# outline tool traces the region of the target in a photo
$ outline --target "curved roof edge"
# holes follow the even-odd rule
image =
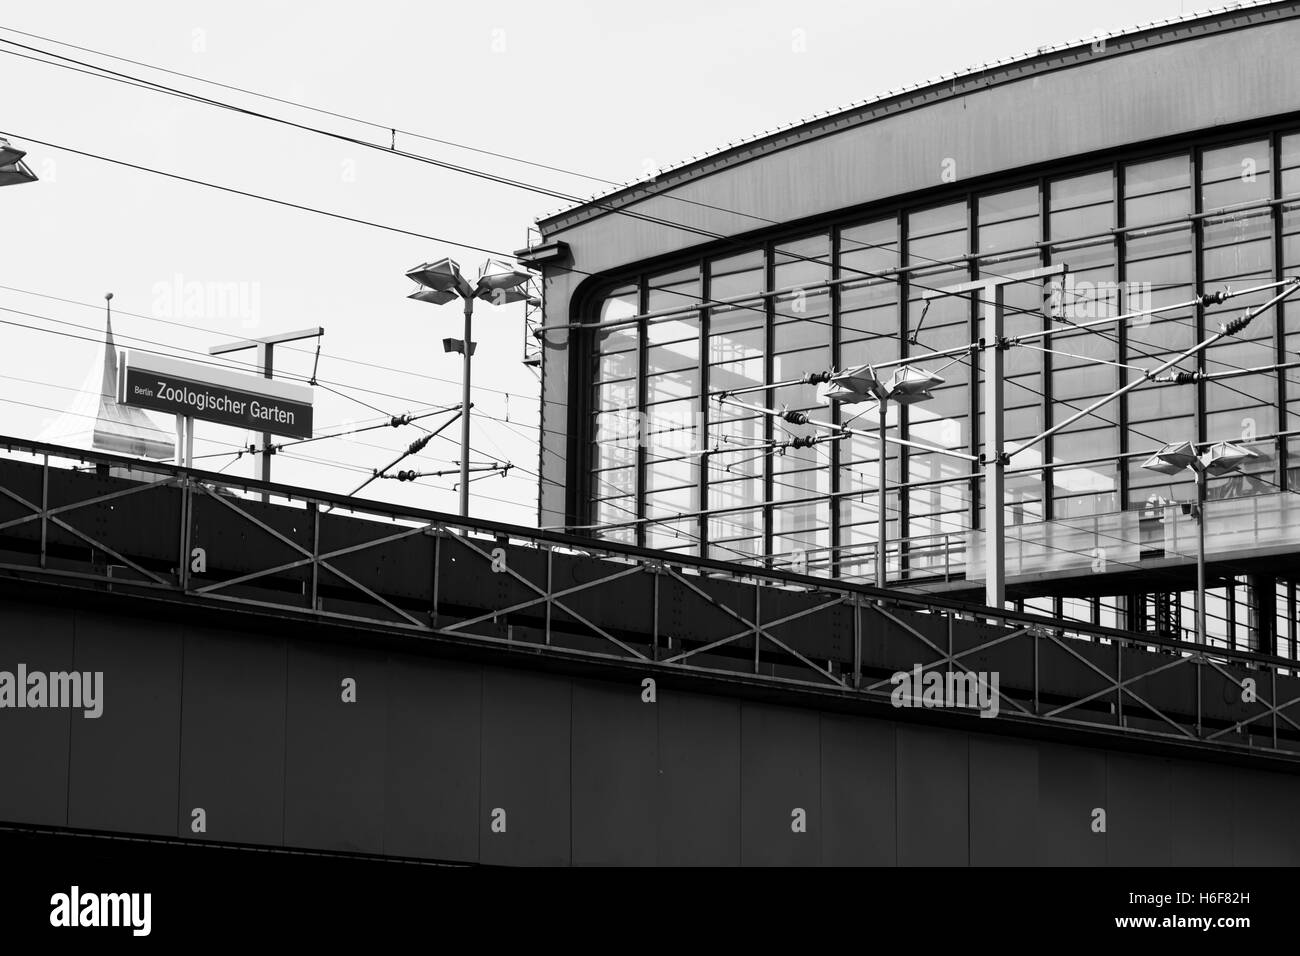
[[[1146,49],[1289,18],[1300,17],[1300,0],[1262,0],[1252,3],[1237,3],[1058,44],[947,74],[787,124],[659,171],[655,181],[634,181],[595,195],[591,199],[547,214],[535,221],[544,236],[671,189],[684,183],[791,146],[941,100],[960,97],[988,87],[1106,57],[1120,56]]]

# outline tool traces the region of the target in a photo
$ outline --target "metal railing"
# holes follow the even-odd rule
[[[1068,735],[1147,740],[1183,750],[1229,752],[1300,766],[1300,682],[1286,658],[1194,644],[846,581],[694,557],[376,502],[0,436],[0,558],[0,579],[80,588],[385,632],[475,648],[485,653],[520,652],[643,674],[681,674],[898,714],[892,707],[895,676],[916,669],[946,674],[1000,673],[999,717],[1013,725],[1049,727]],[[953,712],[938,719],[969,720],[970,712]]]

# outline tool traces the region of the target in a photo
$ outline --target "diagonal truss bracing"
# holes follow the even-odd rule
[[[915,668],[975,674],[980,666],[997,670],[1003,719],[1082,733],[1121,734],[1177,746],[1252,754],[1300,764],[1300,681],[1293,662],[1267,655],[1203,648],[1153,637],[853,584],[452,517],[154,464],[154,482],[87,474],[55,465],[63,457],[122,467],[131,461],[1,438],[0,446],[38,456],[35,461],[0,461],[0,577],[143,594],[167,593],[196,607],[241,605],[269,613],[405,633],[659,673],[741,680],[798,695],[829,695],[878,709],[888,707],[890,675]],[[1206,675],[1237,685],[1255,681],[1255,695],[1209,693]],[[208,563],[191,566],[190,555],[205,548]]]

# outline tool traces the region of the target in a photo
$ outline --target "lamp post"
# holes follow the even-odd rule
[[[26,152],[11,145],[8,140],[0,137],[0,187],[37,181],[37,177],[23,161]]]
[[[494,305],[504,305],[527,300],[529,296],[523,288],[531,277],[530,273],[519,270],[500,260],[489,259],[480,270],[477,281],[472,284],[464,277],[458,264],[449,257],[418,265],[405,274],[421,287],[407,298],[436,305],[443,305],[458,298],[463,301],[464,339],[444,338],[444,351],[462,353],[461,455],[460,466],[460,516],[469,516],[469,490],[471,360],[475,346],[472,340],[472,319],[475,299],[482,299]]]
[[[1196,487],[1196,502],[1192,509],[1198,530],[1196,609],[1197,644],[1206,645],[1206,611],[1205,526],[1204,506],[1206,499],[1206,485],[1209,478],[1221,476],[1236,471],[1248,460],[1258,457],[1256,453],[1242,446],[1227,442],[1214,443],[1205,454],[1198,454],[1192,442],[1178,442],[1165,445],[1141,466],[1145,469],[1167,475],[1175,475],[1189,468],[1194,472]]]
[[[886,448],[887,407],[891,400],[900,405],[916,404],[933,398],[931,389],[943,383],[943,379],[929,372],[909,366],[901,367],[886,383],[870,364],[860,368],[832,375],[825,398],[843,403],[855,403],[876,399],[878,412],[879,472],[877,495],[878,523],[876,565],[876,585],[882,589],[887,585],[886,562],[886,517],[887,495],[886,468],[887,461]]]

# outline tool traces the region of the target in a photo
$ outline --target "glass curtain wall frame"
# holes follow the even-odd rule
[[[719,388],[759,386],[832,367],[850,367],[973,341],[980,331],[974,302],[936,300],[926,312],[920,292],[974,277],[1065,261],[1072,269],[1058,319],[1078,322],[1190,299],[1201,290],[1257,284],[1300,271],[1300,131],[1286,129],[1231,138],[1206,135],[1171,148],[974,190],[937,204],[905,206],[723,251],[676,272],[647,275],[637,285],[638,308],[652,314],[670,307],[660,285],[684,282],[712,300],[746,296],[741,304],[695,307],[673,336],[663,315],[641,320],[640,340],[623,351],[645,353],[635,412],[647,419],[650,437],[693,431],[705,453],[693,463],[646,447],[629,467],[626,450],[590,444],[594,524],[613,524],[628,513],[657,519],[690,512],[691,533],[645,530],[644,541],[684,550],[700,548],[722,560],[756,559],[775,552],[778,568],[797,554],[811,572],[870,580],[873,574],[879,458],[871,403],[831,411],[807,385],[747,393],[745,401],[852,421],[865,434],[780,455],[768,446],[808,431],[757,412],[718,405],[708,395]],[[1211,483],[1211,500],[1241,499],[1300,489],[1300,398],[1300,369],[1191,385],[1144,386],[1074,423],[1015,462],[1025,466],[1009,479],[1009,524],[1084,521],[1129,511],[1145,515],[1187,495],[1186,478],[1155,475],[1140,468],[1144,456],[1166,440],[1245,440],[1260,454],[1245,476]],[[1071,332],[1058,327],[1046,353],[1022,351],[1008,362],[1007,439],[1014,446],[1172,356],[1261,296],[1205,308],[1187,308],[1105,329]],[[979,524],[979,484],[959,462],[886,447],[891,580],[937,573],[922,560],[904,563],[896,542],[918,543],[948,532],[963,534]],[[935,403],[907,409],[889,424],[890,435],[978,452],[979,379],[961,362],[945,367]],[[1300,352],[1300,305],[1257,317],[1248,332],[1175,369],[1214,372],[1274,364]],[[616,335],[599,346],[590,428],[627,401],[634,386],[619,376]],[[1026,285],[1009,295],[1009,323],[1033,328],[1038,288]],[[662,428],[651,422],[692,407],[704,418]],[[628,302],[627,289],[615,289],[609,299]]]

